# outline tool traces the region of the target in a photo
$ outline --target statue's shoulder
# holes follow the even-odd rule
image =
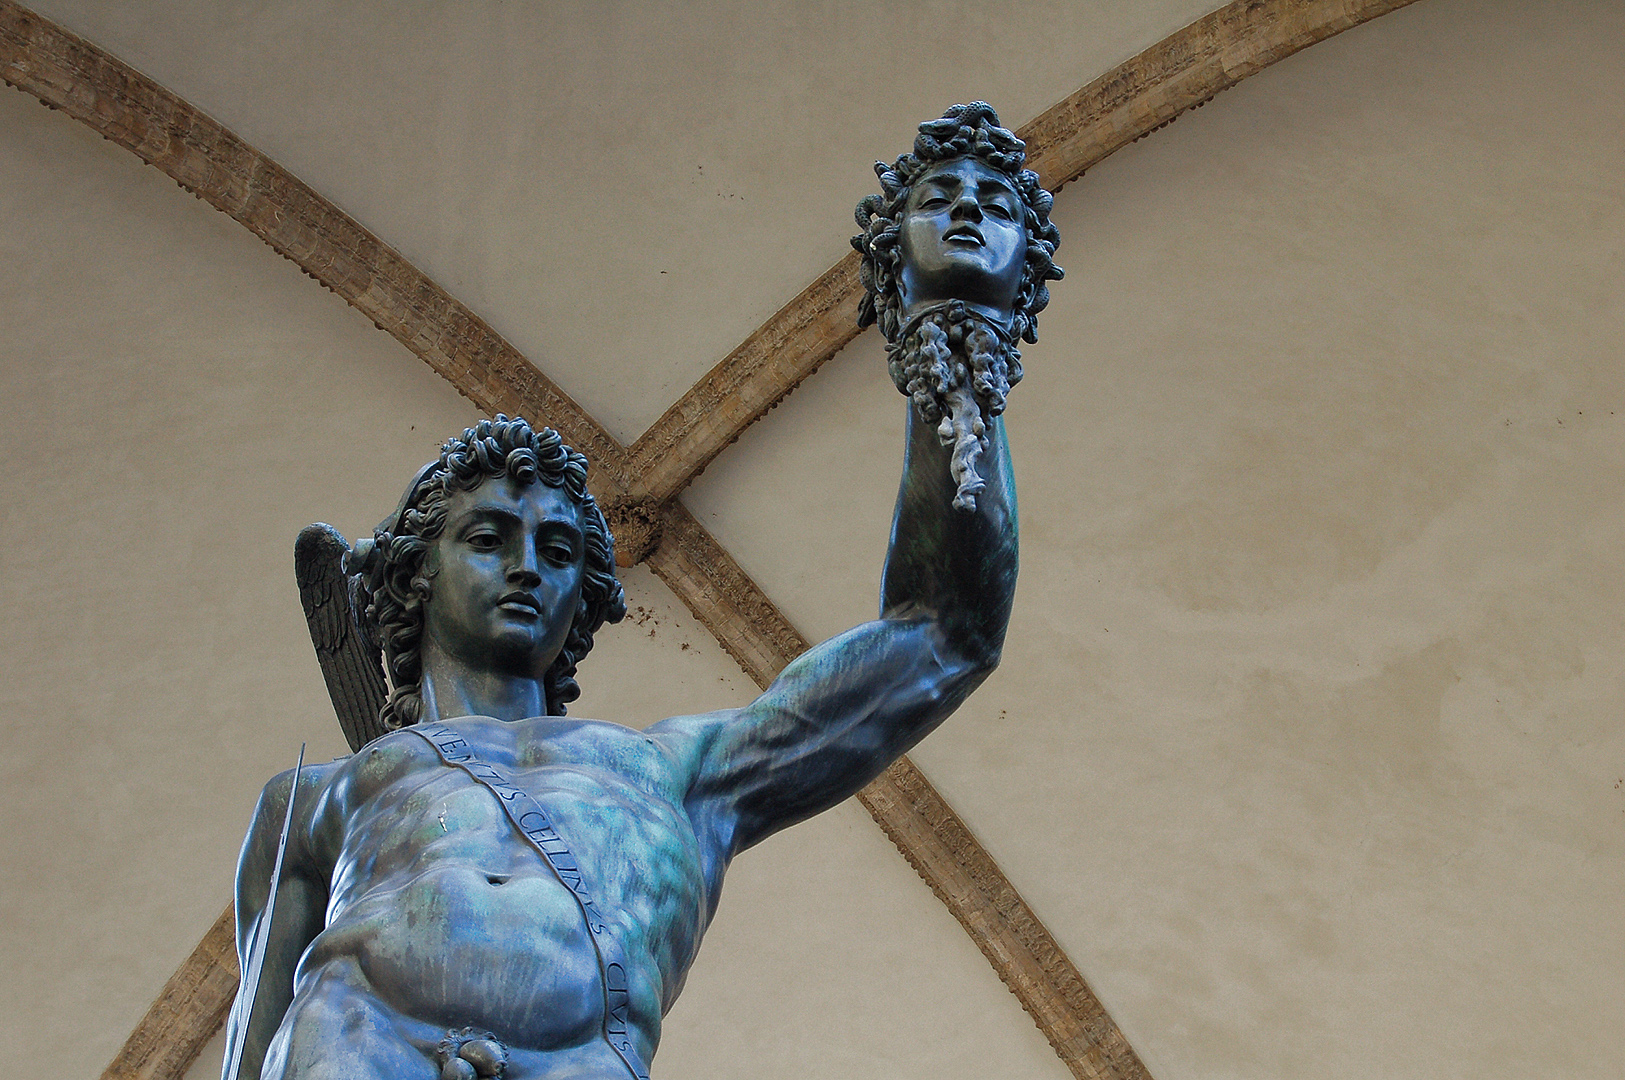
[[[373,739],[354,753],[318,767],[310,779],[321,795],[317,813],[336,813],[342,817],[366,804],[375,796],[405,779],[440,764],[432,746],[407,728],[389,732]]]
[[[654,727],[642,730],[614,722],[570,717],[540,717],[515,723],[517,765],[525,766],[589,766],[617,774],[639,787],[665,792],[681,781],[683,772],[681,756],[673,753],[670,739],[658,738]]]
[[[297,791],[294,787],[296,769],[291,768],[275,774],[265,783],[256,807],[247,844],[253,844],[256,835],[276,834],[286,818],[290,796],[294,799],[291,836],[298,838],[289,846],[290,858],[296,863],[318,847],[316,838],[326,830],[333,806],[334,780],[343,775],[354,756],[348,755],[325,763],[303,763],[297,771]]]
[[[301,805],[315,798],[319,793],[352,759],[352,754],[324,763],[305,762],[297,769],[299,792],[297,800]],[[292,790],[296,769],[289,768],[274,775],[265,783],[262,794],[262,806],[281,813]]]
[[[614,757],[646,745],[648,741],[640,730],[615,722],[575,717],[541,716],[507,725],[513,729],[516,748],[534,757],[539,751],[559,758],[580,756],[586,759],[597,759],[607,755]]]

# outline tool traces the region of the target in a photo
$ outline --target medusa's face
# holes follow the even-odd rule
[[[427,564],[433,573],[430,598],[425,605],[425,634],[440,648],[474,669],[539,677],[557,657],[565,642],[580,599],[584,569],[584,546],[580,509],[563,489],[501,477],[487,479],[471,491],[448,494],[446,528],[433,544]]]
[[[923,305],[956,298],[1003,322],[1011,313],[1023,279],[1027,241],[1024,202],[1004,174],[973,158],[960,158],[932,167],[914,182],[904,206],[899,238],[901,257],[900,290],[905,317]]]

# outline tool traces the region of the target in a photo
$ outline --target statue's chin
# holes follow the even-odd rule
[[[990,265],[987,249],[966,247],[939,251],[923,265],[905,259],[899,277],[899,291],[904,310],[957,299],[1008,320],[1021,284],[1021,266]]]

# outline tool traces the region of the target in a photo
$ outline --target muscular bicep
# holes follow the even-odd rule
[[[239,954],[246,963],[246,951],[269,898],[285,821],[290,821],[276,902],[278,923],[284,907],[292,914],[314,903],[319,915],[326,907],[325,877],[312,866],[310,839],[313,807],[318,802],[319,767],[312,767],[303,772],[291,822],[287,813],[289,798],[293,796],[291,771],[280,774],[266,784],[257,805],[238,862],[235,895]],[[321,899],[310,898],[306,889],[296,895],[284,893],[284,887],[290,878],[321,884]]]
[[[291,774],[282,774],[265,786],[239,860],[235,896],[239,963],[246,977],[256,936],[265,931],[267,936],[259,990],[252,1003],[240,992],[228,1024],[228,1047],[242,1026],[247,1025],[241,1077],[258,1076],[264,1053],[292,999],[294,973],[305,949],[323,927],[327,900],[327,881],[311,864],[307,840],[312,793],[302,781],[268,930],[264,931],[278,844],[291,790]]]
[[[756,701],[739,711],[714,717],[703,731],[690,810],[716,825],[729,856],[856,793],[945,718],[986,675],[991,666],[970,660],[948,644],[935,620],[890,619],[869,623],[808,651],[792,663]]]

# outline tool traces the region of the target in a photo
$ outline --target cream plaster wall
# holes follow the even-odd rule
[[[1009,411],[1022,497],[1024,576],[1003,670],[915,755],[1069,950],[1157,1077],[1614,1077],[1625,1073],[1625,653],[1625,364],[1625,174],[1618,135],[1625,117],[1625,13],[1617,4],[1425,1],[1292,57],[1113,158],[1059,195],[1062,281]],[[838,629],[842,606],[872,592],[879,565],[846,555],[874,550],[898,411],[873,337],[859,340],[701,477],[688,503],[809,635]]]
[[[344,751],[311,655],[291,579],[291,538],[303,523],[325,516],[353,532],[379,516],[443,429],[464,425],[474,411],[438,378],[243,231],[122,151],[7,88],[0,96],[0,364],[1,610],[0,728],[8,751],[0,793],[0,954],[0,1043],[58,1048],[15,1064],[21,1075],[98,1075],[168,976],[223,907],[253,791],[307,740],[316,761]],[[370,450],[358,455],[348,432],[367,430]]]
[[[36,9],[100,44],[228,125],[377,232],[492,324],[624,441],[632,440],[747,334],[849,250],[854,190],[872,181],[869,162],[899,152],[898,136],[955,101],[986,95],[1010,124],[1023,123],[1107,69],[1217,6],[1216,0],[913,0],[909,3],[783,0],[399,4],[373,0],[297,0],[244,5],[198,0],[39,0]]]
[[[22,1078],[98,1074],[229,897],[236,850],[259,787],[308,740],[314,761],[344,752],[300,615],[291,570],[291,539],[305,522],[324,517],[352,536],[372,527],[441,438],[473,419],[473,409],[427,368],[230,221],[75,123],[9,90],[0,103],[0,474],[6,511],[0,527],[0,736],[8,750],[0,794],[0,1045],[40,1049],[11,1063]],[[989,1053],[1024,1076],[1063,1076],[1065,1070],[969,941],[859,808],[850,804],[747,855],[731,875],[714,932],[658,1060],[662,1077],[747,1077],[766,1069],[817,1077],[975,1076]],[[587,690],[572,712],[635,723],[748,701],[755,688],[662,585],[643,569],[626,573],[632,618],[606,632],[581,673]],[[191,1075],[219,1075],[217,1039]]]
[[[1095,985],[1156,1077],[1615,1077],[1625,1070],[1625,808],[1619,563],[1625,414],[1621,10],[1611,3],[1425,0],[1274,67],[1094,170],[1057,199],[1067,269],[1010,410],[1023,495],[1025,574],[1004,670],[916,754]],[[308,738],[316,755],[341,751],[294,601],[287,551],[298,526],[322,516],[354,535],[388,509],[403,478],[472,410],[416,361],[231,223],[77,125],[0,92],[0,443],[4,782],[0,787],[0,1042],[63,1050],[11,1059],[21,1075],[95,1075],[224,901],[241,825],[259,783]],[[897,54],[919,24],[857,6],[549,7],[544,25],[523,5],[61,3],[39,8],[141,67],[272,152],[468,301],[626,438],[845,248],[850,204],[870,188],[864,161],[902,150],[914,123],[956,97],[987,96],[1015,124],[1200,12],[1203,4],[932,6],[956,30],[893,88],[869,57]],[[851,805],[742,859],[658,1062],[665,1076],[1063,1076],[1063,1070],[967,939]],[[721,457],[686,499],[809,636],[834,633],[872,612],[902,411],[869,334]],[[647,573],[627,580],[647,620],[605,637],[576,713],[633,720],[746,699],[751,687]],[[72,409],[85,446],[34,434]],[[184,454],[241,446],[197,476]],[[373,433],[365,456],[340,437],[355,422]],[[997,44],[983,64],[962,41]]]

